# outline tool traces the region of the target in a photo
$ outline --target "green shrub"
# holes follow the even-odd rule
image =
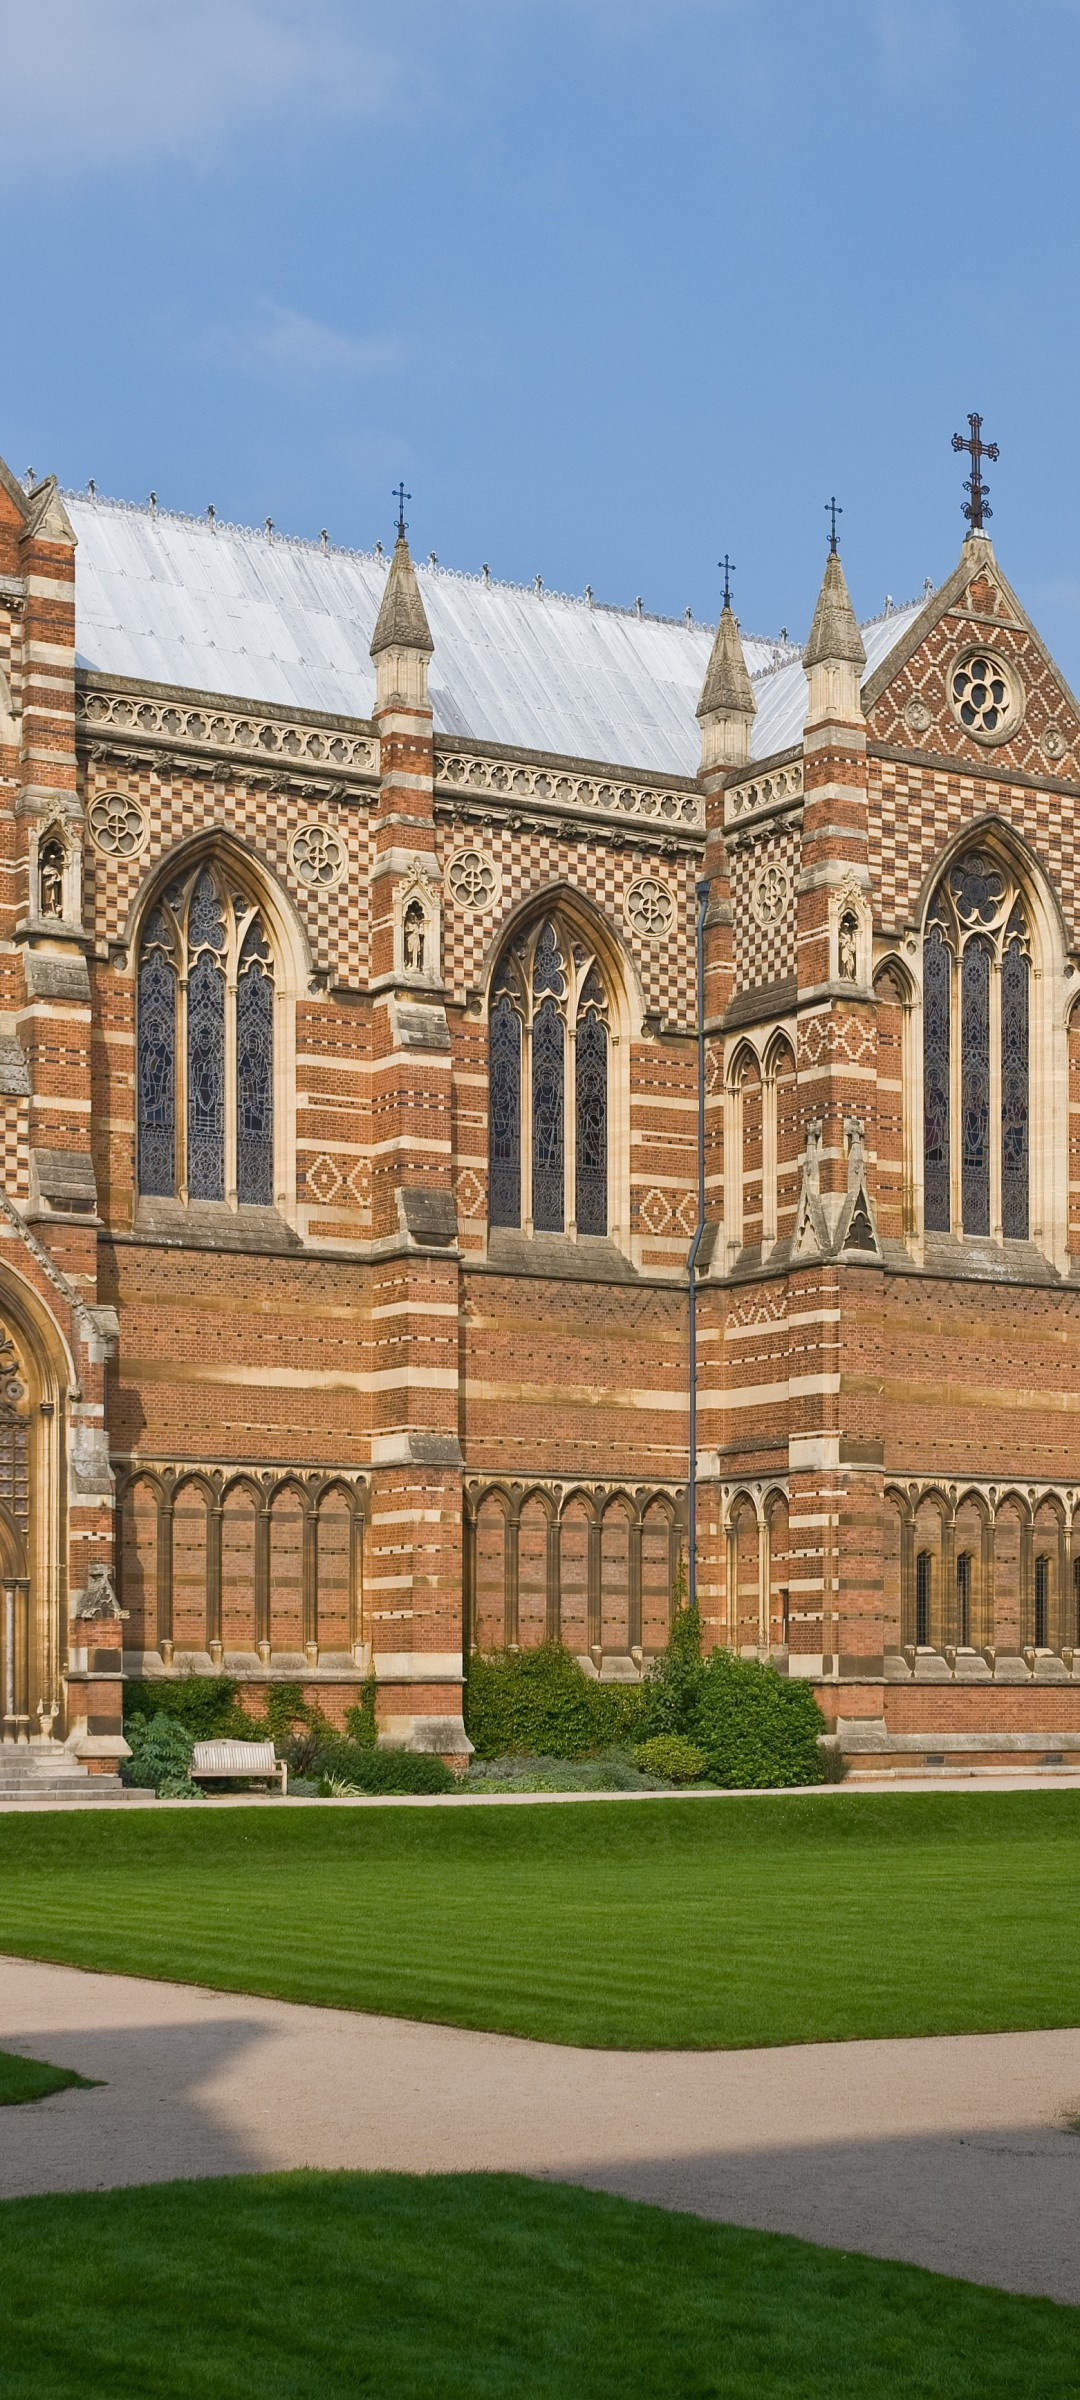
[[[506,1757],[490,1762],[473,1760],[465,1788],[488,1793],[568,1791],[581,1792],[654,1791],[668,1788],[661,1778],[639,1768],[626,1750],[616,1749],[571,1762],[551,1755]]]
[[[645,1773],[675,1785],[689,1785],[701,1779],[706,1769],[706,1759],[701,1749],[681,1733],[663,1733],[654,1735],[636,1747],[633,1754],[634,1764]]]
[[[549,1642],[531,1650],[502,1653],[477,1652],[469,1659],[466,1690],[466,1726],[480,1759],[512,1755],[543,1755],[564,1759],[579,1759],[591,1752],[631,1741],[641,1727],[641,1687],[600,1683],[585,1676],[571,1653],[561,1643]]]
[[[645,1738],[675,1734],[696,1741],[698,1716],[707,1668],[702,1658],[700,1613],[681,1604],[678,1595],[666,1649],[648,1668],[641,1689],[642,1732]]]
[[[334,1796],[333,1785],[350,1794],[439,1794],[458,1789],[456,1778],[442,1760],[429,1753],[371,1749],[341,1738],[325,1745],[320,1757],[319,1773],[320,1789],[328,1796]]]
[[[241,1719],[246,1731],[249,1722],[237,1704],[238,1685],[232,1677],[185,1674],[174,1680],[150,1680],[124,1684],[124,1721],[129,1740],[134,1723],[164,1716],[181,1724],[193,1741],[238,1734]]]
[[[189,1771],[194,1745],[193,1738],[175,1714],[161,1712],[152,1717],[136,1717],[126,1728],[132,1756],[122,1763],[120,1771],[122,1782],[135,1788],[152,1789],[161,1798],[198,1797],[197,1788],[191,1781]]]
[[[782,1678],[771,1665],[716,1650],[705,1662],[693,1736],[704,1753],[709,1778],[728,1788],[766,1788],[820,1783],[824,1777],[819,1743],[823,1720],[809,1682]]]
[[[827,1783],[839,1783],[845,1780],[848,1773],[848,1763],[839,1747],[831,1745],[818,1747],[821,1767],[821,1780]]]

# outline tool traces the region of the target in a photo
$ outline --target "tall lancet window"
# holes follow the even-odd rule
[[[147,1196],[269,1205],[274,1198],[274,963],[260,911],[214,864],[205,862],[172,882],[145,922],[138,965],[138,1176],[140,1192]]]
[[[504,953],[494,979],[489,1030],[489,1217],[491,1225],[523,1227],[532,1231],[605,1235],[608,1230],[608,1077],[609,1007],[604,980],[594,952],[559,915],[551,915],[514,939]]]
[[[1023,899],[1011,869],[989,851],[974,848],[957,858],[938,887],[928,915],[923,952],[924,1132],[924,1214],[926,1231],[1026,1239],[1029,1231],[1030,1102],[1028,1017],[1029,1013],[1030,939]]]

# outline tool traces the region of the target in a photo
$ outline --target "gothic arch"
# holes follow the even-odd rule
[[[916,912],[921,965],[917,1036],[923,1069],[917,1080],[917,1216],[928,1232],[975,1238],[1030,1238],[1063,1271],[1068,1256],[1068,938],[1058,897],[1044,864],[1020,834],[997,814],[988,814],[960,828],[938,854],[924,880]]]
[[[485,970],[488,1034],[489,1226],[542,1234],[609,1237],[625,1247],[629,1228],[629,1041],[636,1026],[627,961],[600,912],[562,885],[523,904],[493,944]]]
[[[291,897],[260,855],[218,826],[188,837],[157,862],[133,898],[124,933],[128,973],[135,987],[141,1191],[161,1196],[275,1205],[290,1221],[295,1214],[295,1017],[297,1001],[312,988],[312,960],[307,936]],[[198,961],[190,943],[189,911],[204,882],[219,893],[222,937],[208,932]],[[197,1060],[205,1037],[209,1077],[205,1100],[184,1070],[189,1037]],[[188,1156],[193,1126],[205,1105],[211,1112],[207,1135]],[[208,987],[193,998],[197,974]]]
[[[619,1017],[619,1032],[628,1040],[640,1037],[646,1009],[644,992],[636,963],[606,914],[589,896],[564,879],[532,890],[507,914],[487,945],[479,970],[478,987],[489,1009],[493,979],[504,952],[523,930],[552,913],[564,915],[570,922],[577,920],[586,943],[593,946],[611,983]]]

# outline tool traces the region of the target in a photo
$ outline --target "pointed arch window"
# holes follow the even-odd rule
[[[274,1196],[274,960],[259,907],[211,862],[203,862],[170,885],[146,920],[140,948],[137,982],[138,1183],[142,1195],[270,1206]]]
[[[973,849],[958,856],[938,886],[928,914],[923,950],[924,1219],[927,1231],[1021,1239],[1028,1238],[1030,1141],[1029,996],[1031,945],[1023,898],[1011,869],[989,851]]]
[[[560,917],[553,914],[514,939],[503,954],[494,980],[489,1029],[489,1215],[491,1226],[522,1226],[533,1231],[606,1235],[609,1221],[609,1001],[596,955]]]

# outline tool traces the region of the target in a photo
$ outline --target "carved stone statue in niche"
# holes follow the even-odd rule
[[[412,901],[406,910],[404,921],[403,942],[404,965],[407,972],[423,973],[425,967],[426,935],[424,909],[419,901]]]
[[[840,979],[849,982],[856,982],[858,974],[858,921],[854,914],[848,910],[840,920],[838,939],[838,961]]]
[[[42,847],[39,859],[40,916],[44,918],[62,919],[64,912],[64,872],[65,860],[63,848],[59,841],[51,840]]]

